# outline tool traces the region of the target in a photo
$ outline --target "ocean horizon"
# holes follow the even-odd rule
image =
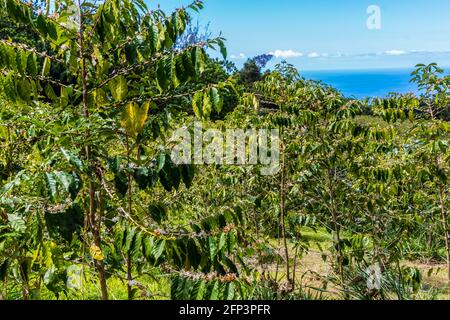
[[[393,68],[391,69],[370,69],[364,70],[360,69],[350,70],[310,70],[301,72],[301,76],[307,79],[320,81],[337,89],[345,96],[361,99],[368,97],[386,97],[390,93],[395,92],[404,94],[409,93],[420,94],[416,84],[410,82],[411,78],[411,73],[416,69],[412,68]],[[444,67],[447,75],[449,69]]]

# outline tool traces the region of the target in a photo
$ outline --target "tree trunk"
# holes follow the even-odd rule
[[[87,95],[88,91],[87,84],[87,77],[85,53],[85,49],[83,23],[83,13],[81,3],[82,2],[78,1],[79,17],[79,48],[82,77],[82,104],[85,118],[89,119],[90,115],[87,103]],[[96,217],[95,192],[95,186],[91,176],[89,179],[89,209],[88,216],[90,230],[93,236],[94,245],[101,249],[101,237],[100,233],[101,219]],[[94,263],[99,275],[99,279],[102,297],[103,300],[108,300],[108,294],[106,278],[106,274],[103,261],[95,260]],[[91,151],[89,146],[85,146],[87,164],[91,165]],[[88,131],[87,136],[90,135]]]
[[[294,256],[293,267],[292,284],[292,288],[295,292],[296,284],[296,277],[297,267],[298,251],[298,245],[295,250]]]
[[[133,300],[132,282],[133,281],[132,272],[132,267],[131,254],[129,253],[127,253],[127,257],[126,261],[127,265],[127,288],[128,300]]]
[[[127,288],[128,300],[133,300],[132,281],[133,280],[132,273],[132,261],[130,252],[128,252],[127,255],[126,259],[127,271]],[[132,216],[132,178],[130,173],[127,173],[128,185],[128,205],[129,215]],[[126,143],[127,159],[128,165],[129,167],[131,161],[130,159],[130,155],[129,138],[127,134],[126,139]]]
[[[346,291],[345,285],[343,265],[343,255],[341,246],[341,242],[340,227],[338,223],[337,213],[336,211],[334,197],[333,179],[332,175],[331,170],[328,170],[328,175],[329,193],[331,204],[331,213],[334,227],[335,237],[334,241],[337,246],[338,250],[337,257],[338,268],[342,289]],[[345,293],[345,297],[347,300],[347,293]]]
[[[450,238],[449,240],[450,235],[448,227],[448,217],[445,206],[444,201],[444,190],[441,184],[439,195],[440,199],[440,203],[442,218],[442,224],[444,231],[445,242],[446,248],[446,257],[448,273],[447,286],[448,284],[448,298],[450,301]]]
[[[283,241],[285,255],[286,263],[286,273],[287,283],[291,285],[289,258],[289,254],[286,235],[285,218],[286,214],[285,210],[286,210],[286,179],[285,156],[285,148],[283,138],[281,142],[282,144],[282,153],[281,174],[280,197],[280,204],[281,226],[281,234]]]
[[[29,285],[27,272],[24,268],[23,264],[25,264],[25,269],[26,267],[26,262],[20,262],[19,268],[21,277],[22,279],[22,299],[25,300],[29,300],[29,296],[30,290]]]

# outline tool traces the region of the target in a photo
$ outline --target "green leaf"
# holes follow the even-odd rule
[[[109,82],[109,88],[113,97],[115,101],[119,102],[125,99],[127,95],[128,91],[128,88],[126,78],[121,75],[116,77]]]
[[[172,86],[175,89],[179,86],[181,82],[179,78],[178,79],[177,68],[177,62],[173,55],[170,61],[170,74]]]
[[[0,66],[2,66],[8,69],[16,70],[17,68],[17,61],[15,52],[13,48],[9,46],[5,45],[0,45]]]
[[[218,251],[221,251],[225,246],[227,237],[226,236],[227,234],[226,233],[222,233],[220,236],[219,241]]]
[[[36,56],[34,54],[30,54],[27,59],[27,73],[32,76],[37,76],[38,72],[37,64],[36,60]]]
[[[115,175],[115,179],[114,180],[115,186],[120,195],[123,197],[127,194],[128,190],[128,181],[127,177],[123,174],[121,173],[119,173]]]
[[[45,175],[46,180],[49,193],[52,199],[53,199],[56,197],[57,193],[57,181],[55,177],[54,173],[50,173],[46,172]]]
[[[73,176],[64,172],[55,172],[54,175],[58,180],[64,188],[65,192],[69,192],[70,185],[73,183]]]
[[[174,166],[172,164],[167,166],[166,173],[168,177],[171,181],[171,185],[177,190],[178,190],[181,183],[181,177],[180,170],[178,167]]]
[[[159,31],[157,25],[153,23],[151,23],[151,25],[148,29],[148,42],[150,46],[151,53],[153,54],[159,47]]]
[[[204,297],[206,290],[206,286],[205,282],[201,279],[199,280],[197,280],[193,287],[191,294],[191,299],[194,300],[200,301],[204,299]]]
[[[172,191],[173,187],[172,181],[171,180],[169,176],[165,170],[161,170],[159,173],[159,179],[162,185],[167,192],[168,192]]]
[[[16,232],[19,233],[24,233],[26,230],[26,224],[24,219],[20,216],[16,214],[7,214],[9,226]]]
[[[192,100],[192,104],[193,110],[195,114],[198,118],[202,118],[203,116],[203,109],[202,105],[203,97],[203,93],[200,91],[195,93]]]
[[[165,240],[156,240],[153,248],[153,252],[152,252],[155,259],[158,260],[162,255],[164,251],[166,242]]]
[[[181,171],[179,167],[175,166],[169,157],[165,156],[164,155],[164,159],[158,160],[159,167],[163,163],[161,162],[165,160],[163,168],[159,171],[159,175],[160,181],[164,188],[170,193],[174,187],[177,191],[181,183]],[[160,156],[163,154],[161,152]]]
[[[217,89],[217,88],[214,87],[210,89],[211,100],[215,110],[219,115],[222,110],[223,106],[223,102],[221,97]]]
[[[145,190],[148,188],[150,180],[149,177],[150,172],[148,168],[136,168],[134,171],[134,172],[133,176],[140,190]]]
[[[217,243],[215,237],[212,237],[212,236],[208,238],[208,245],[210,257],[211,262],[212,260],[213,262],[215,258],[217,253]]]
[[[2,88],[6,98],[13,102],[16,102],[17,98],[17,92],[15,82],[11,74],[10,74],[5,78],[3,80],[3,88]]]
[[[212,110],[213,105],[211,100],[211,96],[208,94],[204,94],[203,97],[203,104],[202,109],[203,117],[206,119],[210,117]]]
[[[221,53],[223,58],[226,60],[227,58],[227,49],[225,45],[223,40],[219,38],[218,43],[220,50]]]
[[[182,57],[179,57],[179,61],[182,66],[186,79],[187,80],[193,77],[195,77],[196,73],[195,71],[195,67],[192,60],[190,56],[186,51],[185,53],[180,56]]]
[[[68,87],[62,86],[61,85],[60,94],[60,106],[62,107],[66,107],[69,103],[70,100],[69,99],[70,90]]]
[[[161,93],[167,90],[169,86],[169,76],[167,76],[171,74],[170,62],[169,64],[165,59],[162,59],[158,64],[156,72],[157,73],[156,75],[157,85]]]
[[[31,95],[32,89],[30,83],[27,79],[19,79],[17,82],[17,92],[21,100],[22,100],[25,102],[29,102],[31,99]]]
[[[80,189],[80,182],[77,176],[73,174],[71,174],[64,172],[55,172],[54,174],[55,176],[63,187],[64,187],[64,191],[70,194],[73,201],[74,200],[75,200]]]
[[[158,154],[157,161],[157,171],[160,172],[164,167],[166,163],[166,154],[162,152]]]
[[[231,282],[227,284],[226,293],[226,300],[230,301],[233,300],[233,299],[235,295],[235,286],[233,282]]]
[[[153,238],[149,237],[145,237],[143,245],[144,255],[149,261],[149,259],[153,259],[153,254],[152,254],[154,247],[154,245]]]
[[[121,124],[122,126],[131,137],[135,138],[141,133],[144,128],[145,123],[148,117],[148,113],[150,106],[150,102],[145,102],[141,107],[136,103],[131,102],[127,104],[122,113]]]
[[[16,61],[17,69],[19,73],[25,75],[27,66],[28,54],[25,52],[18,52],[16,55]]]
[[[198,47],[194,47],[192,52],[192,56],[196,70],[198,71],[196,72],[202,73],[204,72],[206,65],[206,59],[205,54],[203,49]]]
[[[219,281],[215,280],[217,281],[214,281],[213,287],[212,287],[210,296],[209,300],[214,301],[214,300],[218,300],[219,294]]]
[[[199,266],[201,262],[202,256],[201,250],[197,245],[196,241],[193,239],[188,239],[187,248],[187,258],[189,261],[189,263],[194,270],[196,270]]]
[[[38,30],[44,38],[47,36],[47,25],[46,20],[44,16],[45,15],[39,14],[36,20],[36,26]]]
[[[181,168],[181,174],[183,182],[188,189],[191,187],[195,174],[194,166],[192,165],[182,165]]]
[[[139,231],[136,235],[136,236],[132,245],[131,251],[132,259],[134,260],[138,260],[142,254],[143,236],[144,235],[140,232]]]
[[[60,150],[69,163],[79,170],[82,171],[84,170],[84,166],[81,160],[73,153],[63,148],[60,149]]]
[[[7,259],[1,263],[0,266],[0,281],[5,281],[8,274],[8,268],[10,263],[9,259]]]
[[[122,160],[122,158],[120,157],[111,157],[107,159],[108,163],[108,166],[111,171],[116,175],[118,175],[120,172],[120,168]]]
[[[58,39],[58,34],[57,30],[56,25],[55,23],[51,21],[47,21],[46,28],[47,26],[47,33],[50,38],[55,41],[59,40]]]
[[[44,60],[44,61],[41,74],[44,78],[45,77],[49,74],[51,65],[51,62],[49,58],[47,56]]]
[[[132,228],[128,229],[126,234],[125,243],[123,247],[123,249],[125,253],[129,253],[132,248],[131,246],[134,238],[136,234],[136,230],[135,228]]]
[[[46,96],[53,101],[57,101],[58,98],[51,85],[47,83],[44,89]]]

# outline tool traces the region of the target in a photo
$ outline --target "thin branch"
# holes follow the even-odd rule
[[[124,76],[128,75],[132,72],[146,67],[156,62],[160,59],[164,57],[164,53],[158,53],[149,60],[131,65],[125,67],[114,71],[104,80],[89,91],[90,93],[105,86],[111,81],[116,78],[120,76]],[[203,47],[205,43],[199,43],[192,45],[183,50],[178,51],[176,54],[181,54],[192,49],[196,47]]]
[[[37,80],[50,83],[57,85],[61,87],[69,87],[69,85],[62,83],[52,78],[42,76],[38,75],[34,76],[26,75],[24,74],[22,75],[18,74],[30,80],[36,81]],[[12,74],[16,74],[15,73],[7,70],[1,70],[0,73],[1,73],[5,76],[6,76],[11,72]],[[74,92],[81,92],[77,89],[73,88]]]
[[[35,48],[32,48],[24,44],[10,41],[2,39],[0,39],[0,43],[18,49],[25,51],[31,52],[43,58],[47,58],[53,61],[60,63],[65,63],[64,61],[59,59],[44,52],[37,51]]]

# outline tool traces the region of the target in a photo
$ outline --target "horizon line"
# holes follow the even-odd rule
[[[417,67],[415,66],[411,66],[413,67],[379,67],[357,68],[339,68],[317,69],[308,69],[310,68],[305,69],[297,68],[298,69],[300,73],[305,72],[317,72],[338,71],[350,71],[348,72],[357,71],[368,71],[399,70],[413,70]],[[450,65],[440,66],[438,64],[438,67],[444,69],[444,73],[450,73]]]

